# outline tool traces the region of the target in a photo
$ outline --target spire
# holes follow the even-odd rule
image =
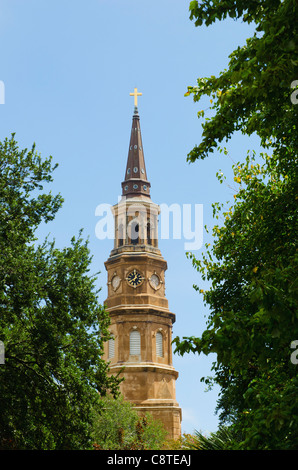
[[[122,183],[122,196],[133,197],[144,195],[150,198],[150,184],[147,179],[146,169],[145,164],[142,141],[140,125],[140,118],[138,112],[137,101],[137,97],[143,94],[137,92],[137,88],[135,88],[133,93],[129,94],[134,97],[134,112],[132,120],[132,125],[129,148],[126,170],[124,180]]]

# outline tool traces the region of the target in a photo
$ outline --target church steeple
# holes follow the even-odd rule
[[[142,93],[138,93],[136,87],[134,93],[131,93],[135,98],[134,114],[132,120],[132,125],[126,169],[124,180],[122,183],[122,196],[130,197],[145,196],[150,197],[150,184],[147,178],[141,132],[140,125],[140,118],[138,113],[137,98]]]
[[[149,412],[156,419],[161,421],[169,434],[169,438],[179,438],[181,431],[181,410],[176,400],[175,385],[178,374],[172,363],[172,326],[175,321],[175,314],[170,312],[165,292],[165,274],[167,264],[158,247],[158,222],[159,206],[151,200],[145,165],[137,104],[137,97],[141,95],[134,90],[135,104],[125,178],[122,184],[123,196],[113,207],[115,234],[114,246],[106,263],[108,294],[105,304],[111,320],[110,326],[111,338],[105,345],[104,357],[110,364],[110,374],[123,376],[125,380],[119,386],[124,399],[132,403],[140,417]]]

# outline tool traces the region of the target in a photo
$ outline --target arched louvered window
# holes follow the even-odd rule
[[[157,332],[156,335],[156,355],[159,357],[163,357],[163,336],[161,332]]]
[[[109,339],[108,344],[108,358],[110,359],[114,357],[115,353],[115,339],[114,335],[110,335],[113,336]]]
[[[137,330],[132,330],[130,334],[130,355],[140,355],[141,351],[140,338],[140,332]]]

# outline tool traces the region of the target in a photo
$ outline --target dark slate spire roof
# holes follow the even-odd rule
[[[150,184],[147,178],[141,134],[140,123],[140,119],[137,106],[135,106],[132,121],[132,125],[128,156],[126,170],[124,180],[122,183],[122,195],[127,197],[150,196]]]

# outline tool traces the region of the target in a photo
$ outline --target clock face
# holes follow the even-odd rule
[[[158,275],[154,273],[155,274],[152,274],[149,280],[150,282],[151,287],[156,290],[157,289],[160,287],[161,283],[160,279]]]
[[[120,278],[118,275],[114,275],[111,282],[112,284],[113,289],[115,290],[119,287],[121,279]]]
[[[143,280],[143,278],[141,274],[135,269],[127,275],[127,280],[130,286],[135,287],[136,287],[142,284]]]

